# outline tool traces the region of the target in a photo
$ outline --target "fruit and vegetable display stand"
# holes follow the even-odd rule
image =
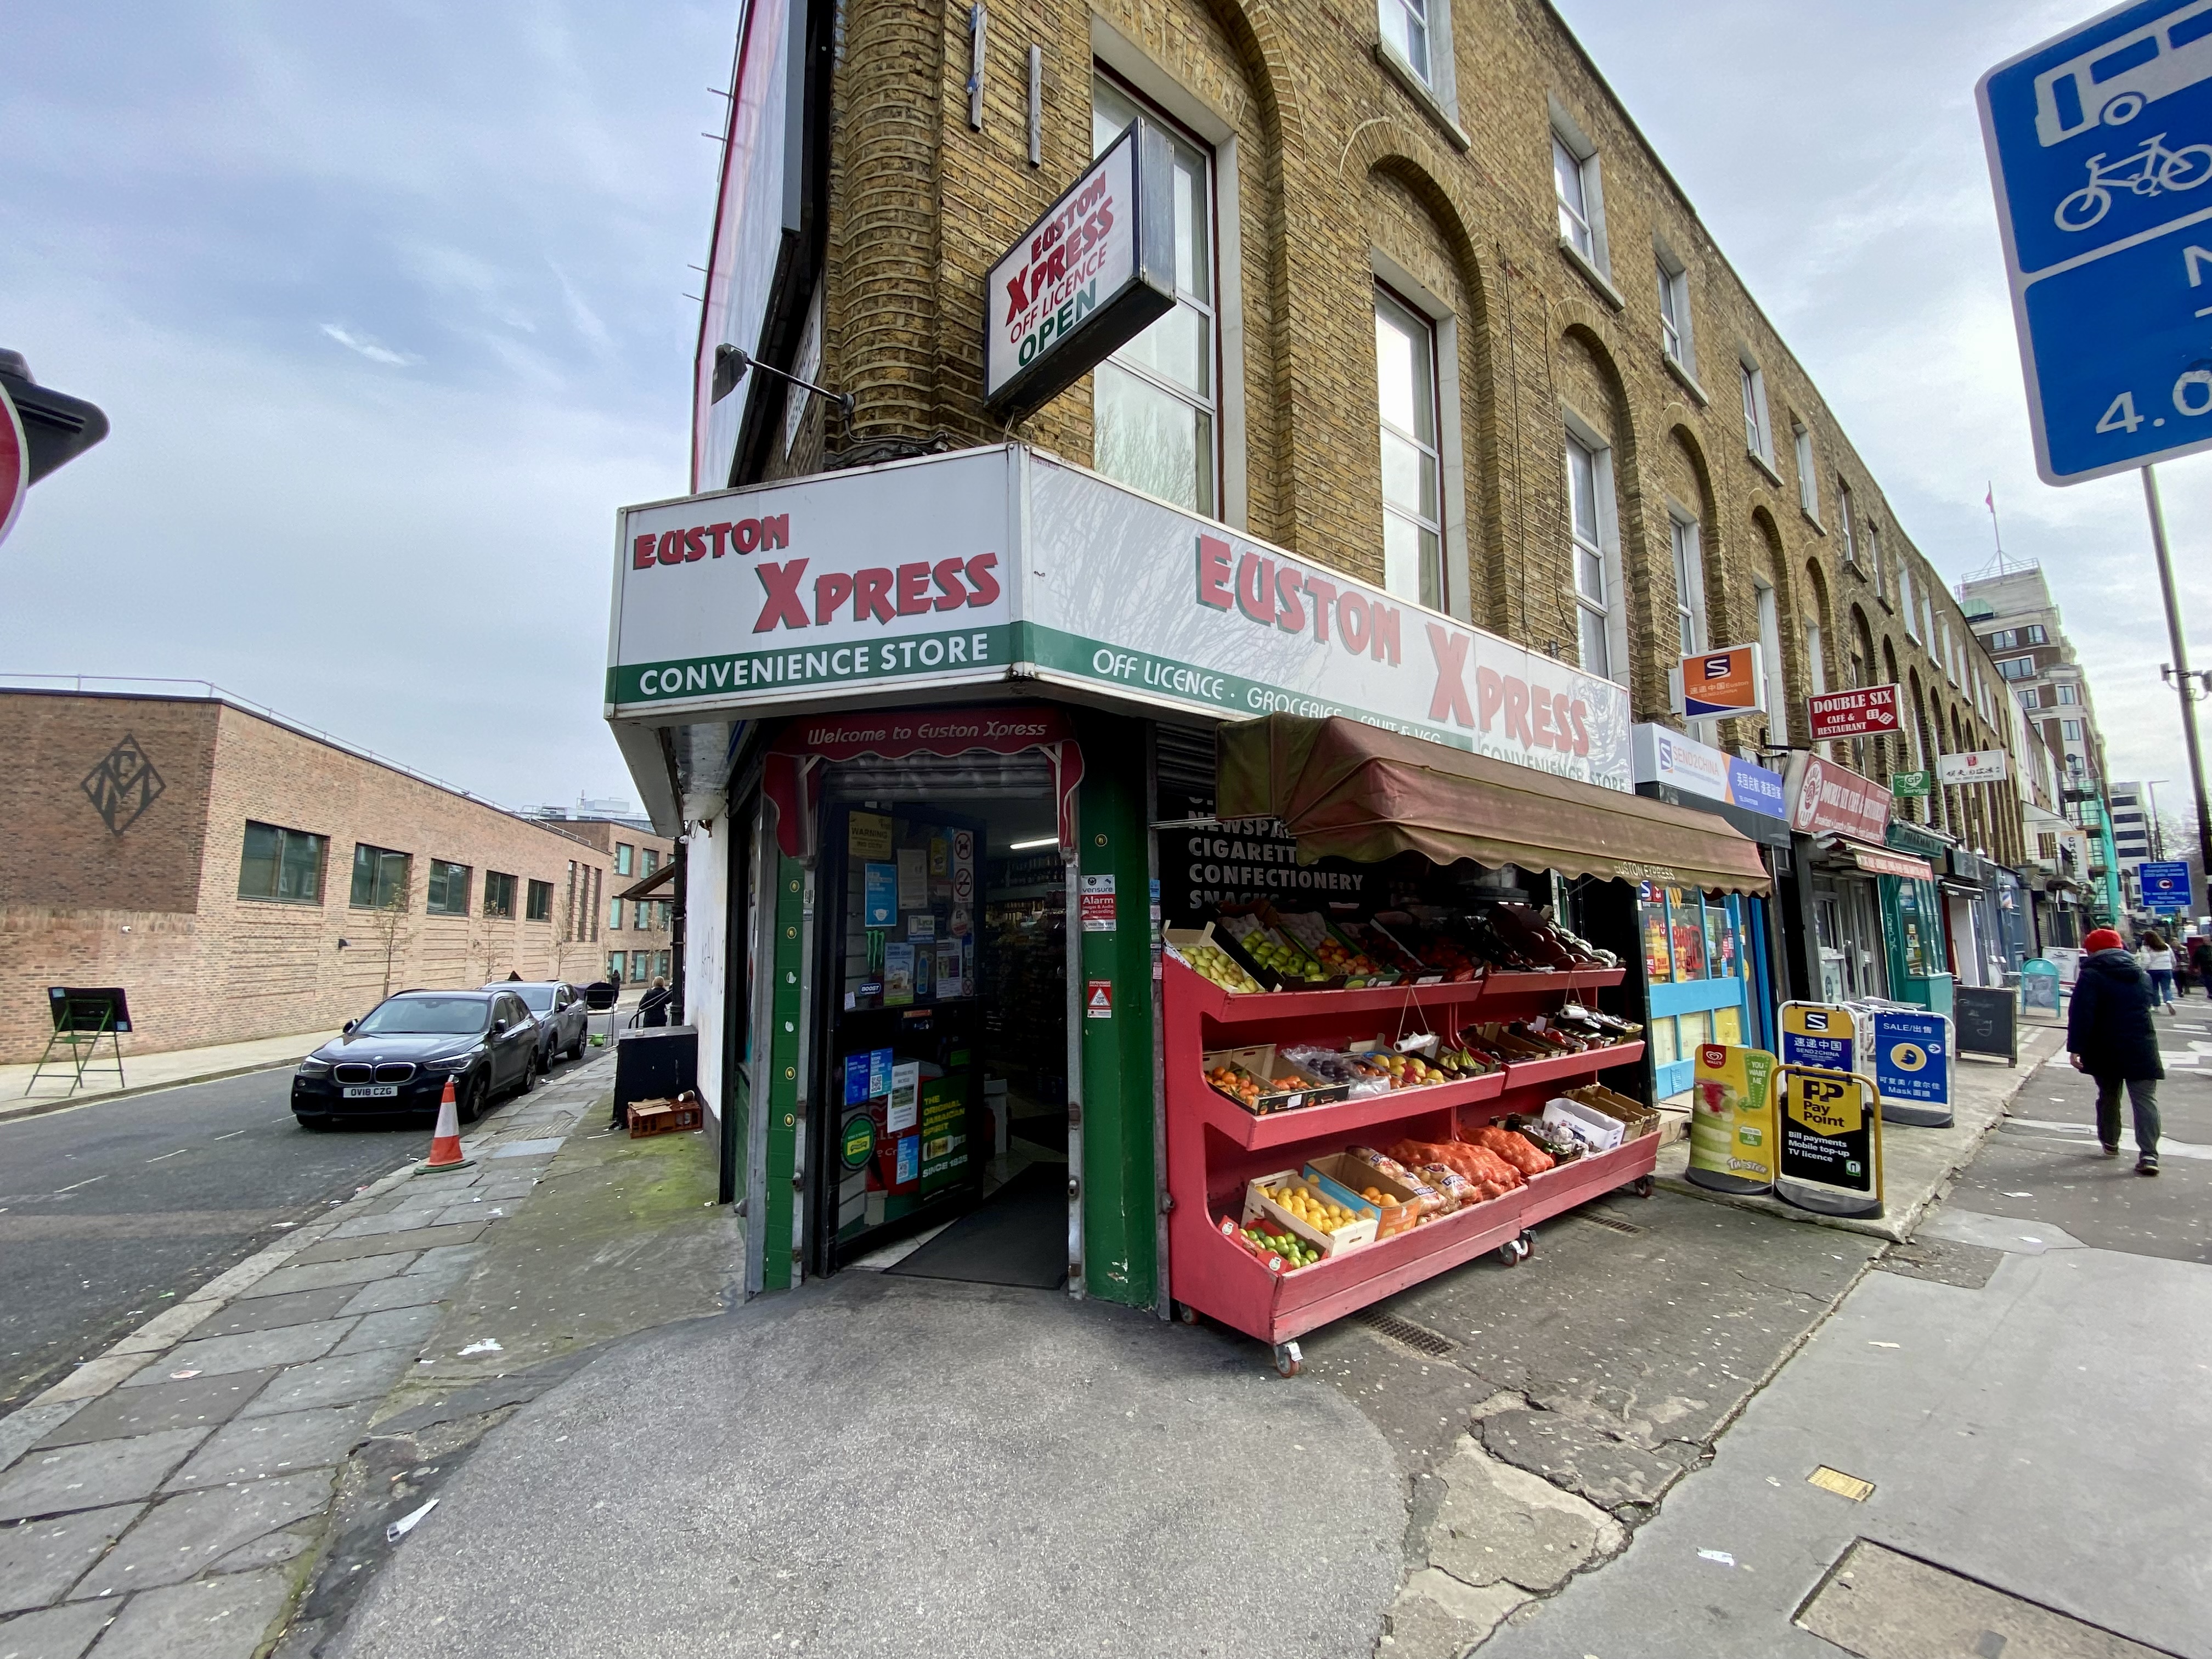
[[[1511,1113],[1540,1118],[1547,1102],[1644,1054],[1640,1040],[1540,1058],[1516,1059],[1485,1073],[1334,1099],[1276,1110],[1252,1109],[1208,1083],[1206,1056],[1271,1044],[1351,1045],[1431,1031],[1449,1037],[1470,1026],[1553,1016],[1576,994],[1620,985],[1623,969],[1599,966],[1542,973],[1492,972],[1460,982],[1237,994],[1194,971],[1171,951],[1162,963],[1170,1291],[1183,1319],[1207,1316],[1273,1346],[1278,1370],[1296,1374],[1298,1335],[1492,1250],[1510,1265],[1529,1254],[1533,1224],[1626,1184],[1648,1194],[1660,1137],[1646,1131],[1523,1177],[1507,1190],[1377,1235],[1370,1208],[1322,1255],[1297,1252],[1305,1266],[1268,1257],[1240,1237],[1249,1206],[1273,1201],[1252,1183],[1318,1167],[1346,1176],[1328,1221],[1340,1221],[1358,1201],[1358,1171],[1339,1161],[1348,1145],[1474,1142],[1486,1126]],[[1329,1183],[1292,1179],[1273,1189],[1329,1203]]]

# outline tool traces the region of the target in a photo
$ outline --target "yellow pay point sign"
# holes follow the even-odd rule
[[[1790,1203],[1825,1213],[1860,1215],[1882,1212],[1880,1096],[1864,1075],[1788,1065],[1782,1068],[1781,1129],[1776,1194]]]

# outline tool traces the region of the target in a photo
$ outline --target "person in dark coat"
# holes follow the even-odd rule
[[[2132,1109],[2140,1176],[2155,1176],[2159,1170],[2158,1144],[2160,1125],[2155,1088],[2164,1074],[2152,1014],[2158,1000],[2148,975],[2125,948],[2117,931],[2099,927],[2086,937],[2069,1015],[2067,1045],[2072,1065],[2097,1081],[2097,1131],[2105,1157],[2118,1157],[2120,1150],[2119,1101],[2124,1085]]]
[[[668,1010],[673,996],[664,980],[655,976],[650,987],[641,999],[638,1007],[639,1024],[647,1027],[663,1027],[668,1024],[669,1018]]]

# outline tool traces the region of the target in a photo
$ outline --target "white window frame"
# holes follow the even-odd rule
[[[1747,351],[1739,356],[1747,452],[1764,464],[1771,471],[1774,463],[1771,421],[1763,371],[1759,363]]]
[[[1790,741],[1789,705],[1780,642],[1778,598],[1773,586],[1764,580],[1754,578],[1755,606],[1767,702],[1767,744],[1775,747],[1786,746]]]
[[[1961,684],[1959,654],[1948,618],[1942,623],[1943,634],[1943,659],[1949,682],[1955,689]]]
[[[2080,718],[2069,718],[2059,721],[2063,742],[2078,744],[2086,743],[2086,727]]]
[[[1817,620],[1809,617],[1803,619],[1802,626],[1808,663],[1808,675],[1812,694],[1815,696],[1825,695],[1828,690],[1822,629]]]
[[[1235,128],[1223,113],[1164,70],[1155,57],[1094,11],[1090,21],[1091,58],[1212,148],[1213,153],[1215,293],[1214,314],[1217,327],[1218,495],[1221,522],[1243,532],[1249,529],[1249,473],[1247,452],[1249,421],[1246,395],[1246,344],[1241,245],[1241,142]]]
[[[2058,684],[2054,685],[2054,707],[2063,706],[2080,707],[2080,699],[2077,688],[2069,684]]]
[[[1708,649],[1701,531],[1696,517],[1687,509],[1670,502],[1668,512],[1671,560],[1676,580],[1677,638],[1686,631],[1689,636],[1680,654],[1686,656]]]
[[[1797,471],[1801,511],[1817,526],[1820,521],[1817,469],[1812,435],[1808,428],[1802,420],[1793,420],[1793,442],[1795,462]]]
[[[1449,517],[1443,477],[1441,379],[1438,370],[1439,342],[1433,318],[1380,280],[1374,286],[1374,301],[1378,317],[1385,303],[1422,331],[1419,345],[1428,352],[1431,422],[1437,435],[1433,447],[1415,433],[1391,424],[1377,405],[1379,431],[1392,434],[1425,453],[1436,469],[1437,505],[1434,519],[1424,518],[1418,509],[1393,504],[1385,496],[1383,506],[1384,519],[1396,516],[1433,535],[1437,547],[1437,611],[1449,611],[1451,585],[1445,530]],[[1415,591],[1409,594],[1389,586],[1386,568],[1384,586],[1396,596],[1420,605],[1419,572],[1415,572]]]
[[[2033,686],[2017,687],[2016,694],[2021,708],[2028,710],[2039,710],[2042,707],[2040,689]]]
[[[1598,538],[1604,588],[1601,607],[1608,659],[1606,678],[1626,687],[1630,665],[1612,444],[1592,425],[1570,410],[1565,411],[1564,439],[1584,450],[1592,459]],[[1572,481],[1563,443],[1562,456],[1571,556],[1579,557],[1581,544],[1575,538],[1572,523]],[[1575,641],[1579,661],[1580,620],[1583,611],[1595,608],[1581,594],[1578,568],[1571,586],[1576,594],[1577,629]]]
[[[1591,245],[1588,251],[1577,246],[1563,228],[1558,235],[1561,247],[1610,283],[1610,264],[1604,211],[1602,179],[1597,147],[1555,97],[1547,100],[1553,155],[1555,208],[1561,213],[1576,216],[1585,228]],[[1578,216],[1559,191],[1558,172],[1561,151],[1567,159],[1581,187],[1583,202]]]
[[[1662,355],[1693,380],[1696,377],[1695,337],[1686,265],[1662,241],[1655,241],[1656,276],[1659,293]]]
[[[1869,568],[1874,590],[1877,599],[1887,602],[1888,597],[1878,522],[1869,519],[1867,526],[1866,542]]]
[[[1899,560],[1897,571],[1899,603],[1905,630],[1909,639],[1918,641],[1919,634],[1909,556]]]
[[[1853,495],[1848,483],[1839,480],[1838,488],[1839,544],[1844,563],[1856,571],[1861,567],[1856,538],[1857,526],[1853,507]]]
[[[1379,46],[1395,64],[1429,92],[1447,113],[1457,118],[1450,0],[1376,0]],[[1388,20],[1395,12],[1400,15],[1419,14],[1427,36],[1426,64],[1417,63],[1392,40]]]
[[[2014,683],[2033,678],[2036,671],[2033,657],[2020,657],[2000,659],[1996,665],[2001,678]]]
[[[1447,611],[1460,621],[1473,621],[1471,584],[1467,513],[1466,441],[1462,419],[1462,400],[1459,367],[1462,345],[1460,323],[1450,305],[1380,249],[1370,248],[1370,272],[1376,282],[1390,289],[1399,302],[1428,316],[1435,333],[1437,396],[1441,463],[1443,538],[1443,583]]]

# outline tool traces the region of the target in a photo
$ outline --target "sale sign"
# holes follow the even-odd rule
[[[1901,702],[1899,686],[1893,684],[1813,696],[1808,701],[1809,737],[1816,742],[1863,735],[1882,735],[1899,731]]]

